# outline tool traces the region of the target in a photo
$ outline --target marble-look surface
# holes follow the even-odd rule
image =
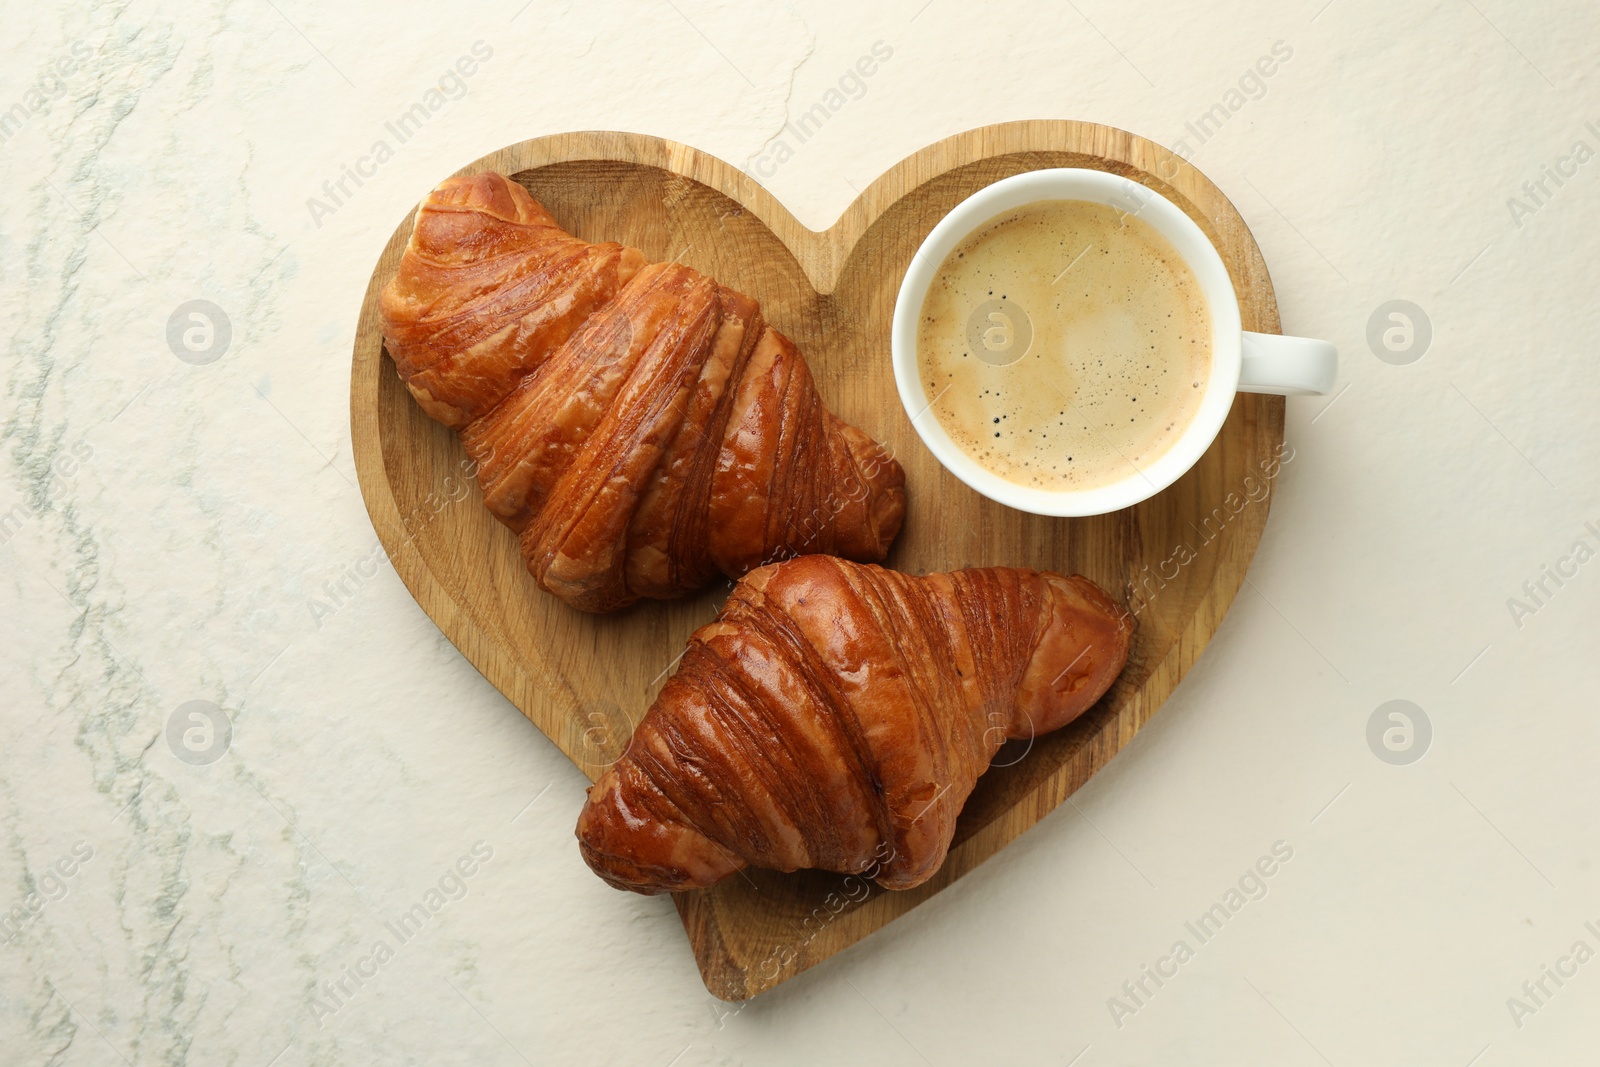
[[[298,0],[8,5],[0,95],[0,309],[6,337],[0,426],[0,1062],[7,1064],[941,1064],[1553,1064],[1591,1059],[1600,994],[1600,778],[1594,774],[1600,609],[1600,378],[1593,259],[1600,228],[1600,12],[1581,0],[1318,0],[1179,3],[733,2],[322,5]],[[702,989],[670,902],[611,892],[584,868],[571,838],[584,780],[440,635],[383,561],[354,483],[347,416],[348,359],[363,286],[392,227],[442,174],[503,144],[562,129],[615,128],[673,137],[753,169],[807,224],[826,226],[876,174],[929,141],[983,123],[1026,117],[1091,118],[1185,148],[1237,204],[1267,253],[1288,331],[1333,339],[1345,353],[1338,395],[1289,403],[1287,466],[1249,583],[1199,665],[1143,735],[1081,793],[974,875],[863,944],[742,1009],[717,1003]],[[1395,766],[1368,746],[1368,719],[1390,699],[1414,701],[1432,726],[1424,758]],[[1432,325],[1422,359],[1387,363],[1368,342],[1369,318],[1391,299],[1413,301]],[[879,40],[893,55],[806,143],[778,152],[786,119],[818,103]],[[1250,898],[1204,943],[1185,927],[1239,885]],[[169,345],[168,318],[195,299],[223,310],[230,338],[183,319]],[[417,103],[438,104],[403,143],[386,126]],[[430,919],[402,941],[390,924],[420,902]],[[1290,54],[1267,79],[1250,74],[1279,41]]]

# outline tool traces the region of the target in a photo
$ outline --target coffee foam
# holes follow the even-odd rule
[[[1146,468],[1171,447],[1196,417],[1206,390],[1212,363],[1210,313],[1194,273],[1165,238],[1145,222],[1112,207],[1081,200],[1049,200],[1031,204],[993,219],[961,242],[944,261],[931,283],[918,320],[918,370],[932,410],[951,440],[978,464],[1008,481],[1049,490],[1088,489],[1120,481]]]

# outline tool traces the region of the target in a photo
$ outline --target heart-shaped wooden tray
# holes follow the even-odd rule
[[[676,903],[708,990],[733,1001],[762,992],[851,945],[966,874],[1061,803],[1124,746],[1173,691],[1213,634],[1242,580],[1265,523],[1283,441],[1283,400],[1241,394],[1215,443],[1194,470],[1155,499],[1116,514],[1086,519],[1049,519],[1009,510],[980,497],[942,469],[915,434],[898,400],[889,359],[890,322],[899,281],[920,242],[942,216],[971,192],[1019,171],[1062,166],[1104,168],[1156,189],[1184,209],[1216,243],[1231,274],[1248,331],[1279,332],[1276,304],[1261,252],[1234,207],[1202,174],[1159,145],[1119,130],[1083,122],[1027,121],[974,129],[916,152],[872,183],[827,232],[809,231],[745,172],[691,147],[643,135],[591,132],[539,137],[485,156],[458,173],[495,169],[516,178],[570,231],[589,240],[621,240],[660,260],[678,259],[760,299],[768,319],[800,345],[832,410],[890,446],[906,469],[910,510],[887,565],[913,573],[1002,564],[1081,573],[1130,601],[1140,620],[1127,669],[1106,697],[1079,721],[1020,752],[1004,751],[967,802],[946,864],[931,881],[912,891],[888,893],[833,873],[752,871],[708,891],[677,894]],[[352,378],[352,436],[359,481],[372,521],[398,573],[424,609],[470,662],[592,779],[616,759],[695,628],[712,618],[729,589],[725,584],[680,603],[647,602],[612,616],[582,615],[540,591],[523,567],[515,538],[484,509],[455,436],[416,407],[383,349],[377,303],[412,231],[409,217],[396,228],[373,273],[359,319]]]

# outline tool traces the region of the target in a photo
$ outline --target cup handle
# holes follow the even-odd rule
[[[1241,372],[1238,387],[1241,392],[1281,395],[1324,395],[1332,391],[1337,378],[1338,358],[1336,347],[1329,342],[1308,338],[1244,331],[1243,335]]]

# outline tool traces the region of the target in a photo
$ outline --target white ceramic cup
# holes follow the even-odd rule
[[[991,184],[960,203],[932,229],[911,262],[897,296],[891,338],[893,367],[900,398],[923,442],[946,468],[982,495],[1019,510],[1050,516],[1088,516],[1116,511],[1149,498],[1172,484],[1198,461],[1219,433],[1238,391],[1282,395],[1313,395],[1330,393],[1337,376],[1337,352],[1333,344],[1318,340],[1243,331],[1237,298],[1221,256],[1197,224],[1167,198],[1131,180],[1100,170],[1062,168],[1025,172]],[[1111,206],[1151,225],[1181,255],[1197,279],[1209,309],[1212,328],[1212,362],[1209,382],[1197,413],[1183,434],[1158,458],[1119,481],[1087,489],[1049,490],[1014,483],[981,466],[952,441],[933,411],[919,374],[917,354],[918,320],[929,286],[946,257],[969,235],[996,217],[1037,201],[1082,200]]]

